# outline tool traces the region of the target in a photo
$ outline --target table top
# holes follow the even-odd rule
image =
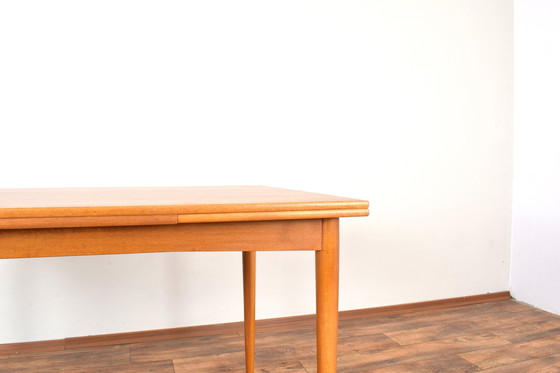
[[[58,223],[49,224],[48,222],[61,222],[63,218],[85,219],[99,217],[144,217],[138,221],[145,221],[146,216],[157,216],[168,224],[173,223],[215,222],[226,221],[320,218],[368,215],[368,202],[364,200],[262,186],[223,186],[221,187],[146,187],[124,188],[55,188],[33,189],[0,189],[0,228],[8,229],[12,228],[35,227],[34,223],[22,226],[21,222],[42,219],[38,227],[55,227]]]

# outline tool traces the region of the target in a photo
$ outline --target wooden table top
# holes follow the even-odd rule
[[[38,189],[0,189],[0,229],[8,229],[81,226],[120,225],[119,221],[132,223],[126,225],[211,222],[321,218],[368,215],[368,202],[363,200],[263,186],[225,186],[223,187],[147,187],[125,188],[60,188]]]

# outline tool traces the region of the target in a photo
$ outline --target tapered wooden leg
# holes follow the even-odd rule
[[[246,373],[254,373],[255,340],[255,321],[256,277],[256,251],[247,251],[243,253],[243,274],[244,296],[244,320],[245,342],[245,351]]]
[[[338,219],[323,219],[323,238],[322,249],[316,252],[316,285],[317,319],[317,373],[336,373],[338,325],[338,290],[339,268],[339,223]]]

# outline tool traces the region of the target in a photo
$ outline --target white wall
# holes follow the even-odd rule
[[[347,310],[508,290],[511,203],[512,81],[512,2],[508,0],[338,1],[112,1],[81,2],[55,1],[4,1],[0,3],[0,187],[191,185],[263,184],[368,199],[373,204],[371,217],[342,220],[341,292],[340,309]],[[0,343],[236,321],[242,319],[240,254],[186,253],[0,261]],[[258,259],[258,318],[314,313],[313,253],[260,253]]]
[[[515,114],[514,197],[511,281],[512,295],[519,300],[556,313],[560,314],[560,149],[559,143],[560,135],[560,74],[558,70],[560,65],[560,2],[551,0],[516,0],[515,5]]]

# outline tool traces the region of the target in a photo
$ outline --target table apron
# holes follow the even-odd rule
[[[160,252],[195,251],[273,251],[296,250],[321,250],[322,240],[322,219],[309,219],[304,220],[253,221],[247,222],[201,223],[180,224],[176,225],[73,228],[21,229],[0,230],[0,259],[63,256],[119,254]]]

